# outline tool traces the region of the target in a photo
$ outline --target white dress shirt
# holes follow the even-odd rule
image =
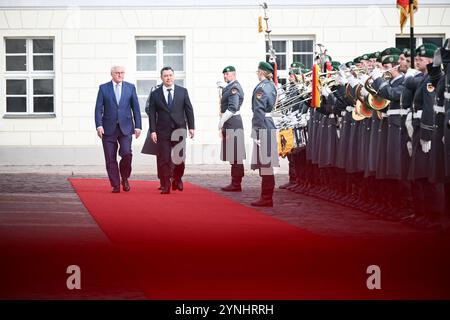
[[[174,87],[176,86],[172,85],[171,87],[167,87],[163,85],[163,91],[166,103],[168,104],[168,90],[166,89],[171,89],[172,98],[172,102],[173,102],[174,96]]]

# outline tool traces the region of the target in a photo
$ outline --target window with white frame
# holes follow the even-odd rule
[[[442,47],[444,40],[444,35],[438,35],[428,34],[430,35],[418,34],[420,35],[415,35],[415,39],[414,48],[416,48],[423,44],[428,43],[432,43],[439,47]],[[396,38],[396,47],[400,49],[409,48],[410,48],[410,39],[409,35],[405,34],[406,35],[397,35]]]
[[[51,38],[4,38],[5,51],[6,115],[54,115],[54,80],[55,76],[54,69],[54,40]]]
[[[297,36],[299,37],[284,37],[286,38],[277,37],[272,41],[273,47],[276,53],[278,70],[277,72],[280,83],[284,84],[287,80],[290,65],[294,62],[300,62],[304,64],[306,68],[310,69],[312,67],[314,55],[314,37]],[[269,44],[266,40],[266,61],[269,61]]]
[[[138,37],[136,40],[136,76],[137,92],[141,111],[144,112],[148,96],[151,88],[161,82],[160,77],[160,70],[164,67],[168,66],[173,67],[176,79],[175,83],[184,87],[185,75],[185,43],[184,38],[175,38],[171,37],[165,38],[143,37]]]

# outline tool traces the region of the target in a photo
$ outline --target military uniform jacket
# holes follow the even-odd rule
[[[227,85],[222,91],[221,106],[221,113],[225,113],[228,109],[234,115],[223,124],[222,131],[221,150],[220,159],[223,161],[229,161],[231,164],[242,163],[242,160],[246,158],[244,135],[243,130],[237,131],[235,132],[236,136],[232,138],[226,134],[226,131],[232,129],[243,129],[243,124],[241,116],[235,113],[240,111],[240,108],[243,102],[244,94],[242,87],[237,80],[235,80]]]
[[[278,153],[276,131],[276,127],[272,118],[267,114],[272,111],[277,99],[277,91],[273,82],[264,78],[256,87],[253,92],[252,99],[252,109],[253,113],[252,122],[252,138],[260,140],[261,145],[254,144],[251,168],[254,170],[265,167],[279,166],[278,157]],[[261,136],[259,130],[266,130],[261,132],[266,135]]]
[[[235,80],[222,89],[221,108],[221,113],[224,113],[228,110],[234,114],[239,111],[244,99],[244,93],[242,88],[239,82]],[[223,129],[243,129],[242,119],[241,119],[240,115],[236,115],[228,119],[224,124]]]

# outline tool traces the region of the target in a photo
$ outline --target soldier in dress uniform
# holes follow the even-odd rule
[[[221,108],[221,117],[218,126],[222,136],[221,147],[221,161],[230,161],[231,167],[231,183],[220,190],[230,192],[238,192],[242,191],[241,184],[244,174],[244,168],[243,161],[246,157],[245,152],[245,146],[242,119],[240,113],[240,108],[243,102],[244,94],[242,87],[236,79],[236,69],[232,66],[226,66],[223,70],[224,81],[228,84],[222,89]]]
[[[252,112],[253,110],[252,124],[253,152],[251,166],[251,170],[259,170],[259,174],[262,178],[260,199],[251,203],[252,206],[265,207],[273,207],[273,194],[275,183],[273,168],[279,166],[276,133],[276,128],[271,115],[272,111],[277,99],[277,90],[273,82],[273,76],[274,68],[268,63],[263,61],[258,64],[257,76],[260,82],[254,89],[252,99]]]
[[[432,63],[434,54],[437,46],[424,44],[416,49],[416,59],[415,63],[416,67],[423,75],[414,92],[413,107],[410,114],[413,132],[412,137],[412,148],[411,159],[408,178],[413,181],[412,191],[413,193],[414,218],[416,223],[420,225],[425,225],[429,223],[429,220],[435,218],[435,209],[430,207],[434,206],[433,198],[435,191],[434,185],[428,182],[429,153],[431,146],[431,140],[426,139],[431,135],[433,127],[426,123],[427,114],[432,113],[428,105],[424,110],[424,97],[427,91],[429,80],[427,65]],[[425,118],[422,116],[425,112]]]
[[[289,74],[289,84],[286,89],[286,99],[293,101],[298,94],[299,94],[297,86],[298,82],[298,77],[300,77],[301,69],[304,68],[304,65],[298,62],[293,62],[290,67]],[[296,179],[297,181],[295,166],[294,156],[294,152],[292,150],[287,156],[289,164],[289,173],[288,171],[289,178],[288,182],[284,184],[279,186],[280,189],[285,189],[292,186],[296,185]],[[291,110],[293,112],[300,109],[299,108],[300,103],[295,103]]]
[[[401,71],[405,69],[404,65],[400,68],[400,55],[386,55],[382,62],[384,70],[375,69],[371,76],[374,81],[372,85],[379,96],[390,101],[387,112],[387,135],[386,144],[379,148],[384,148],[385,158],[385,176],[384,193],[386,196],[386,202],[391,215],[399,217],[399,205],[406,206],[405,200],[408,195],[409,188],[400,181],[406,177],[406,168],[409,161],[409,157],[406,146],[407,136],[405,124],[405,120],[408,110],[403,109],[400,103],[401,96],[404,90],[404,76]],[[383,72],[389,72],[391,76],[390,80],[383,79]]]

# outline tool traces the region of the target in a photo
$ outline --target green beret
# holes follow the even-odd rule
[[[397,55],[387,55],[389,56],[384,56],[382,62],[382,64],[394,64],[398,63],[399,59],[399,56]]]
[[[294,74],[300,75],[298,74],[300,74],[300,70],[298,69],[293,69],[289,71],[289,75]]]
[[[362,59],[361,57],[357,57],[353,59],[353,63],[356,63],[354,64],[359,63],[360,63]]]
[[[425,43],[418,47],[419,48],[423,48],[435,50],[438,48],[435,44],[431,43]]]
[[[385,56],[394,55],[399,55],[403,52],[399,49],[394,47],[389,47],[391,48],[387,48],[381,52],[381,58],[382,60]]]
[[[273,73],[274,71],[274,70],[271,64],[267,62],[263,61],[261,61],[258,66],[258,69],[269,72]]]
[[[299,62],[294,62],[289,66],[292,68],[296,68],[301,69],[305,68],[305,65],[303,63]]]
[[[409,57],[411,56],[411,52],[409,48],[404,48],[402,52],[402,53],[405,57]]]
[[[417,56],[432,58],[434,57],[434,53],[438,48],[436,45],[428,43],[425,43],[417,48],[416,51]]]
[[[371,54],[364,54],[361,56],[361,60],[369,60],[371,58]]]
[[[233,72],[236,71],[234,67],[232,66],[228,66],[223,69],[223,73],[229,72]]]
[[[372,58],[376,59],[377,62],[382,62],[381,53],[382,52],[379,51],[372,53]]]
[[[333,61],[332,60],[331,65],[333,69],[334,70],[338,71],[339,69],[339,65],[340,67],[341,63],[337,61]]]
[[[346,67],[349,68],[354,65],[354,62],[353,61],[349,61],[345,63]]]

